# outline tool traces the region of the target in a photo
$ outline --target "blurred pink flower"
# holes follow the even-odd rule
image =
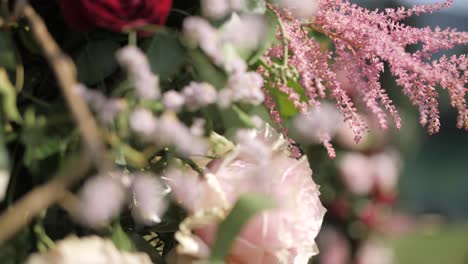
[[[341,177],[344,184],[352,193],[359,195],[364,195],[369,194],[373,186],[373,167],[370,159],[366,156],[360,153],[348,153],[343,155],[339,163],[339,168]]]
[[[320,254],[319,256],[321,264],[348,264],[351,257],[351,246],[347,239],[336,230],[334,228],[328,227],[329,228],[324,228],[321,232],[319,244],[322,245]]]
[[[352,193],[359,195],[367,195],[375,188],[379,192],[388,193],[396,190],[401,168],[401,161],[399,155],[399,153],[393,150],[387,150],[369,156],[356,152],[347,153],[343,155],[338,165],[341,177],[344,184]]]
[[[377,263],[382,264],[391,264],[395,263],[394,253],[391,248],[386,245],[381,241],[375,240],[376,239],[371,239],[361,246],[357,253],[357,264],[373,264]]]
[[[210,164],[211,172],[199,177],[194,175],[186,176],[191,182],[190,187],[185,184],[176,184],[182,182],[183,173],[173,173],[168,177],[176,199],[191,212],[192,222],[198,222],[192,229],[193,234],[181,232],[176,236],[181,244],[180,251],[189,253],[199,257],[207,257],[207,248],[212,247],[217,230],[217,223],[223,218],[213,221],[213,217],[206,217],[204,221],[199,219],[195,221],[201,215],[211,212],[212,216],[216,216],[216,210],[220,210],[222,215],[227,213],[241,195],[247,192],[254,192],[268,195],[277,202],[278,208],[260,214],[250,220],[236,240],[226,263],[269,263],[306,263],[309,258],[319,252],[314,240],[320,229],[325,211],[319,199],[318,187],[311,178],[312,172],[305,156],[298,160],[289,157],[289,153],[286,148],[288,142],[282,138],[275,140],[271,137],[271,128],[266,127],[249,135],[245,132],[242,142],[230,153],[223,158]],[[251,155],[250,145],[260,149],[261,144],[270,151],[261,155],[267,158],[262,161]],[[248,142],[247,146],[243,146],[243,142]],[[185,248],[190,246],[192,251]]]

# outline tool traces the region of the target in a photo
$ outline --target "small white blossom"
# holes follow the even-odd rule
[[[233,100],[233,94],[232,96],[233,91],[231,89],[225,88],[221,90],[218,95],[218,102],[219,107],[223,108],[227,108],[232,104]]]
[[[158,128],[157,120],[150,111],[146,109],[141,108],[135,110],[131,113],[130,120],[130,128],[137,133],[138,133],[146,137],[149,137],[156,132],[157,126]]]
[[[159,180],[154,175],[144,174],[137,174],[133,181],[131,189],[133,194],[132,215],[138,222],[148,225],[159,223],[163,214],[167,208],[167,202],[164,197],[168,193],[167,189],[163,187]]]
[[[243,38],[242,36],[236,37],[229,37],[229,34],[239,34],[239,32],[234,32],[241,27],[239,25],[231,27],[227,26],[225,36],[215,28],[205,19],[198,17],[187,17],[183,23],[184,35],[195,45],[199,46],[212,61],[217,65],[225,69],[227,73],[245,73],[247,69],[247,64],[238,54],[233,45],[236,44],[229,41],[239,41]],[[252,39],[247,42],[247,46],[257,43],[258,36],[252,37],[252,31],[249,35],[245,31],[244,39]],[[245,48],[246,42],[244,41],[239,44]]]
[[[176,91],[172,90],[171,90],[164,93],[163,96],[162,102],[166,109],[176,112],[179,112],[182,108],[185,103],[185,99],[181,94]]]
[[[218,104],[222,107],[226,107],[233,102],[237,102],[250,104],[257,105],[264,101],[264,96],[263,92],[261,88],[263,84],[263,79],[260,75],[255,72],[245,72],[247,73],[232,74],[228,80],[227,87],[222,90],[219,95],[218,100]]]
[[[195,118],[190,128],[190,131],[193,135],[202,137],[205,131],[205,128],[206,120],[201,118]]]
[[[84,84],[76,84],[75,88],[78,94],[83,97],[85,101],[89,104],[92,110],[97,114],[100,121],[106,124],[112,124],[113,121],[116,115],[124,109],[125,105],[122,100],[110,98],[107,98],[105,95],[98,91],[87,88]]]
[[[246,0],[202,0],[201,3],[202,12],[204,16],[215,19],[220,19],[224,17],[230,13],[230,12],[242,9],[245,5]]]
[[[271,148],[267,146],[265,142],[257,137],[257,131],[250,129],[241,129],[237,131],[235,138],[241,153],[241,155],[248,157],[256,162],[256,163],[261,164],[270,161],[272,153]]]
[[[236,11],[242,10],[247,4],[247,0],[228,0],[231,8],[232,9]]]
[[[208,149],[208,145],[206,141],[202,138],[192,134],[187,126],[179,121],[175,116],[171,116],[167,114],[162,116],[159,120],[159,124],[157,136],[157,140],[163,144],[168,145],[173,145],[178,153],[185,156],[199,155],[203,155]]]
[[[220,37],[217,30],[206,20],[202,18],[198,17],[189,17],[184,20],[183,24],[183,28],[184,34],[188,39],[190,41],[197,45],[212,59],[215,64],[220,65],[224,64],[225,58]]]
[[[223,66],[227,73],[232,74],[236,74],[245,73],[247,70],[247,63],[242,58],[237,55],[227,57]]]
[[[105,96],[101,93],[95,90],[92,90],[87,87],[83,84],[79,83],[75,85],[75,90],[79,96],[83,97],[84,100],[95,109],[99,108],[104,104],[106,100]]]
[[[80,202],[79,210],[76,213],[76,217],[84,224],[91,227],[100,227],[106,224],[116,216],[119,214],[127,198],[126,190],[123,184],[115,178],[109,175],[99,175],[86,181],[79,194]]]
[[[215,88],[211,84],[207,83],[203,83],[191,82],[188,86],[184,87],[181,93],[184,97],[186,106],[189,111],[194,111],[202,107],[216,102],[217,98],[217,93]]]
[[[285,8],[292,12],[293,15],[299,19],[303,20],[307,20],[313,18],[311,17],[315,16],[319,9],[320,5],[319,0],[279,0],[279,5],[281,8]]]
[[[117,249],[111,240],[106,239],[96,236],[91,236],[82,238],[74,237],[69,237],[56,243],[55,247],[44,253],[37,253],[30,256],[26,262],[26,264],[151,264],[152,262],[148,255],[144,253],[132,252],[122,252]]]
[[[126,46],[117,52],[117,60],[126,70],[128,72],[134,83],[137,95],[142,98],[147,99],[158,99],[160,95],[159,78],[152,73],[149,63],[145,55],[141,50],[134,46]]]
[[[296,117],[294,121],[294,127],[301,139],[310,143],[318,143],[322,142],[326,138],[330,138],[334,136],[340,126],[341,122],[341,115],[332,104],[323,103],[320,107],[315,107],[307,112]]]
[[[171,166],[166,171],[163,178],[167,184],[171,187],[171,196],[178,202],[182,204],[189,210],[193,211],[200,206],[200,200],[204,200],[206,202],[210,202],[200,198],[208,194],[207,192],[204,192],[205,184],[203,181],[201,181],[198,174],[192,170],[185,170]]]
[[[222,18],[227,15],[230,11],[230,9],[229,2],[225,0],[202,0],[201,2],[201,6],[203,15],[211,18],[218,19]]]
[[[222,35],[224,42],[231,43],[236,47],[242,49],[253,50],[257,48],[265,38],[267,28],[267,24],[264,16],[259,14],[246,14],[239,16],[233,16],[231,20],[223,26]]]

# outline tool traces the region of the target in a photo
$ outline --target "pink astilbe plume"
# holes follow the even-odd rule
[[[298,109],[304,108],[293,90],[283,87],[289,80],[298,81],[307,97],[307,104],[313,108],[320,104],[319,100],[327,98],[333,99],[355,134],[357,141],[368,128],[357,113],[356,105],[362,104],[377,117],[381,128],[386,129],[390,117],[397,128],[401,128],[401,118],[391,99],[379,81],[386,63],[404,93],[419,110],[421,125],[425,126],[430,134],[436,133],[440,130],[438,94],[437,89],[447,90],[451,104],[458,111],[457,128],[468,130],[468,113],[465,95],[466,91],[467,77],[466,73],[467,59],[465,55],[448,57],[443,56],[439,59],[431,59],[436,52],[451,49],[458,45],[466,45],[468,41],[468,32],[460,32],[454,29],[420,28],[405,25],[401,20],[411,16],[433,12],[451,5],[452,0],[430,5],[420,5],[409,8],[399,8],[372,11],[343,0],[316,0],[321,6],[314,17],[305,22],[297,18],[288,10],[269,4],[268,6],[276,15],[280,24],[278,38],[283,42],[267,51],[260,72],[268,72],[267,80],[280,80],[283,84],[274,86],[280,92],[285,93]],[[328,37],[334,46],[332,50],[323,51],[318,41],[311,37],[311,32],[318,32]],[[420,48],[414,52],[407,52],[408,45],[420,44]],[[297,72],[299,76],[290,78],[290,71]],[[269,109],[277,111],[269,100]],[[284,62],[282,68],[277,65],[279,60]],[[275,120],[280,118],[275,111]],[[271,92],[265,88],[266,93]]]

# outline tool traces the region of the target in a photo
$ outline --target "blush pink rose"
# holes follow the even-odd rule
[[[275,148],[274,146],[284,146],[280,141],[272,142],[271,137],[266,138],[258,135],[267,135],[264,130],[259,132],[251,140],[243,138],[241,144],[224,158],[213,162],[210,166],[212,173],[207,175],[208,181],[198,177],[198,183],[192,182],[192,188],[190,192],[184,192],[179,189],[180,178],[176,180],[172,177],[172,187],[177,200],[189,210],[192,215],[215,207],[224,208],[228,211],[242,194],[248,192],[260,193],[271,197],[278,205],[277,209],[266,211],[252,218],[243,229],[236,240],[226,261],[232,264],[243,264],[306,263],[310,257],[318,253],[315,239],[320,229],[325,211],[319,199],[319,192],[318,187],[312,179],[312,172],[306,157],[299,159],[290,158],[288,152],[282,147]],[[217,228],[217,222],[210,222],[193,229],[193,234],[198,242],[205,244],[199,248],[212,247],[216,236]],[[195,179],[192,174],[191,180]],[[269,151],[265,152],[266,147]]]

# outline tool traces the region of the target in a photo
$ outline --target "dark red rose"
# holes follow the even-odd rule
[[[136,27],[148,24],[156,24],[161,25],[165,23],[171,8],[172,0],[58,0],[62,9],[65,20],[73,29],[80,31],[86,31],[96,27],[104,28],[116,31],[122,31],[122,29]]]

